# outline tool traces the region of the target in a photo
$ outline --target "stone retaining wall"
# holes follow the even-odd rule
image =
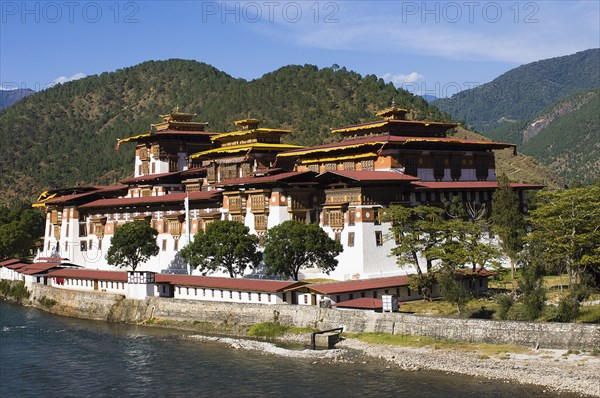
[[[314,306],[245,304],[210,302],[154,297],[143,300],[127,300],[122,295],[64,290],[42,285],[34,285],[31,300],[32,305],[57,314],[82,318],[124,322],[139,322],[151,319],[168,324],[199,325],[198,329],[218,333],[231,333],[242,332],[253,324],[263,322],[277,322],[290,326],[329,329],[344,325],[347,332],[375,332],[418,335],[479,343],[510,344],[544,348],[560,348],[585,349],[600,348],[600,325],[582,324],[541,323],[434,317],[397,313],[377,313],[368,311],[327,309]],[[56,300],[56,304],[50,308],[42,306],[37,300],[43,296]]]

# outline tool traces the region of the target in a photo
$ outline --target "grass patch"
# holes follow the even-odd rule
[[[468,352],[474,352],[478,354],[490,357],[508,353],[523,354],[530,354],[534,352],[531,349],[524,347],[512,345],[502,345],[486,344],[482,343],[478,344],[444,339],[436,339],[424,336],[404,335],[394,335],[382,333],[359,333],[355,334],[347,334],[348,337],[358,339],[369,343],[421,348],[439,349]]]
[[[600,305],[596,305],[592,306],[579,306],[579,314],[576,319],[576,322],[600,324]]]
[[[568,288],[569,280],[568,274],[564,274],[560,275],[549,275],[543,277],[544,281],[544,287],[550,290],[559,289],[561,286],[566,289]],[[489,288],[511,290],[513,287],[513,282],[510,272],[498,279],[493,279],[489,281]],[[518,269],[515,276],[514,285],[515,289],[518,285],[518,282],[522,280],[522,271]]]
[[[278,337],[289,331],[290,327],[282,325],[278,323],[268,322],[253,324],[248,330],[247,335],[254,337],[273,338]]]
[[[316,331],[318,330],[314,328],[302,327],[287,327],[287,328],[286,332],[292,334],[306,334],[311,333]]]
[[[417,301],[400,304],[400,312],[410,312],[423,315],[454,317],[459,317],[455,304],[442,300],[435,300],[430,302],[424,301]],[[494,300],[484,299],[472,299],[464,307],[461,317],[481,318],[490,319],[494,313],[498,312],[499,306]]]

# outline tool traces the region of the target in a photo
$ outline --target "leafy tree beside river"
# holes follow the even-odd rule
[[[23,202],[17,202],[10,205],[0,207],[0,259],[15,257],[25,257],[29,256],[37,241],[44,235],[45,221],[44,214],[40,210],[32,208],[30,203]]]

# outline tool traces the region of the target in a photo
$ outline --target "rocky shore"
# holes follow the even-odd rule
[[[488,356],[476,351],[472,352],[456,351],[444,349],[418,348],[368,343],[355,339],[346,339],[337,344],[337,348],[333,350],[292,350],[279,347],[269,342],[222,337],[195,335],[189,337],[204,341],[221,342],[234,348],[260,351],[268,355],[276,355],[325,362],[363,362],[375,360],[409,371],[427,370],[461,374],[488,379],[505,380],[511,382],[541,386],[557,391],[577,393],[586,396],[600,397],[600,357],[584,353],[571,352],[564,350],[536,350],[526,354],[504,353],[498,356]],[[285,341],[305,342],[305,337],[294,335],[286,335]]]
[[[411,371],[424,370],[442,371],[492,379],[508,380],[512,382],[542,386],[555,390],[572,392],[591,396],[600,397],[600,357],[583,354],[570,354],[565,350],[538,350],[531,354],[504,354],[500,357],[491,357],[473,352],[457,352],[446,350],[438,350],[427,348],[411,348],[367,343],[353,339],[348,339],[338,344],[339,348],[359,350],[363,355],[392,363],[402,369]]]

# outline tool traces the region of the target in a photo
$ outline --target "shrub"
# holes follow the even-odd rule
[[[3,296],[8,296],[10,292],[11,286],[10,282],[6,280],[0,280],[0,294]]]
[[[38,299],[38,302],[44,307],[49,309],[57,303],[56,300],[52,299],[48,299],[46,296],[42,296],[42,297]]]
[[[25,282],[21,281],[11,287],[8,295],[13,298],[16,302],[21,303],[23,299],[25,299],[29,298],[31,293],[28,290],[25,286]]]
[[[591,293],[591,289],[586,284],[573,284],[569,290],[569,294],[561,298],[558,306],[554,312],[553,317],[549,320],[557,322],[574,322],[581,314],[580,302],[589,297]]]
[[[541,315],[545,307],[546,295],[546,291],[543,285],[543,271],[540,266],[534,265],[529,265],[523,272],[523,278],[519,283],[519,287],[523,293],[523,307],[521,312],[521,316],[523,320],[533,321]]]
[[[504,294],[497,296],[496,301],[499,307],[497,314],[499,319],[504,320],[508,320],[509,313],[514,304],[514,300],[512,296],[507,294]]]

